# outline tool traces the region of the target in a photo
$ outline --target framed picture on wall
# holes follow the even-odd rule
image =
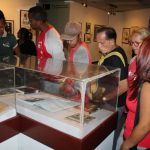
[[[82,40],[82,35],[83,37],[82,32],[82,22],[79,22],[79,23],[81,27],[81,32],[80,37]]]
[[[86,43],[90,43],[91,41],[91,36],[92,38],[91,34],[87,33],[85,33],[84,36],[84,40]]]
[[[15,34],[14,33],[14,20],[6,20],[6,24],[5,29],[7,33]]]
[[[150,19],[149,17],[148,23],[148,27],[150,30]]]
[[[129,43],[130,32],[130,28],[123,28],[122,33],[122,43],[127,44]]]
[[[91,23],[86,23],[85,33],[91,33]]]
[[[93,41],[96,42],[97,42],[96,38],[97,30],[100,28],[104,27],[104,25],[96,25],[98,24],[94,25],[94,32]]]
[[[22,27],[29,29],[31,28],[29,22],[28,14],[28,10],[20,10],[20,28],[24,28]]]

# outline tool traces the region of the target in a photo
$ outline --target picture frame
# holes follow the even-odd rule
[[[148,29],[150,29],[150,19],[149,17],[148,24]]]
[[[82,22],[77,22],[79,23],[81,27],[81,31],[80,38],[82,39],[83,38],[82,27]]]
[[[20,10],[20,28],[24,28],[23,27],[28,29],[32,28],[30,26],[28,15],[28,10]]]
[[[130,28],[123,28],[122,31],[122,43],[127,44],[129,44],[130,32]]]
[[[86,23],[85,33],[91,33],[91,23]]]
[[[84,41],[87,43],[91,43],[91,39],[92,35],[88,33],[85,33],[84,36]]]
[[[96,38],[97,30],[100,28],[104,27],[104,25],[99,25],[95,24],[94,27],[94,31],[93,42],[97,42]]]
[[[15,34],[14,33],[14,20],[6,20],[6,24],[5,29],[7,33]]]

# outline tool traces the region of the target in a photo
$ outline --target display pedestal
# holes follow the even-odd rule
[[[71,145],[71,149],[74,150],[89,150],[93,149],[99,145],[108,135],[112,133],[112,132],[116,127],[117,117],[117,113],[115,113],[112,115],[101,124],[89,134],[86,136],[81,140],[72,136],[65,134],[57,130],[42,124],[36,121],[22,115],[19,116],[21,116],[20,120],[21,126],[21,132],[26,135],[48,146],[55,149],[59,149],[64,150],[68,149],[68,145]]]
[[[2,142],[6,140],[19,133],[20,131],[20,119],[19,121],[20,117],[21,116],[17,115],[16,116],[5,121],[1,122],[0,123],[0,142]]]
[[[19,114],[15,117],[4,122],[0,124],[0,132],[1,130],[0,138],[1,142],[12,137],[20,132],[29,137],[51,148],[61,150],[66,150],[70,147],[67,146],[71,146],[71,150],[89,150],[94,149],[112,133],[116,127],[117,117],[117,113],[114,113],[96,128],[89,134],[82,139],[79,139],[59,131],[55,129],[40,123],[25,116]]]

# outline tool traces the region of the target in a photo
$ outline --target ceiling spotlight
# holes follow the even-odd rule
[[[82,3],[83,8],[84,7],[87,7],[87,4],[86,3]]]
[[[107,14],[110,15],[110,12],[108,10]]]
[[[83,7],[87,7],[87,0],[83,0],[85,1],[82,1],[82,5]]]
[[[116,5],[109,4],[107,10],[106,10],[108,15],[116,15],[116,11],[117,7]]]

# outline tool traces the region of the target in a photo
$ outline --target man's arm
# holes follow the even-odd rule
[[[16,47],[12,50],[14,50],[16,55],[19,57],[20,57],[20,50],[18,45],[16,45]]]
[[[54,30],[56,29],[51,29],[53,30],[50,30],[46,33],[45,38],[45,46],[47,50],[48,53],[52,55],[52,58],[61,60],[65,60],[63,49],[63,45],[62,40],[61,41],[59,34]]]
[[[121,80],[119,83],[119,96],[126,92],[128,88],[128,84],[127,79],[123,79],[125,80]]]

